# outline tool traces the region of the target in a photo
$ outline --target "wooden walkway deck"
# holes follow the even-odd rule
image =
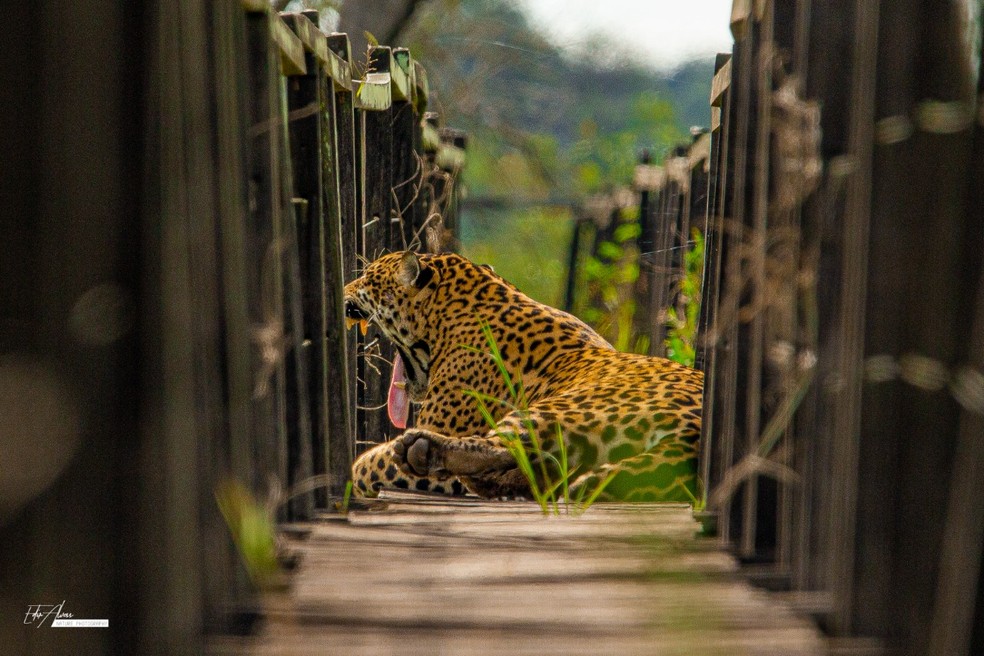
[[[714,541],[695,537],[696,526],[688,507],[679,505],[597,504],[581,517],[543,517],[533,503],[448,500],[409,494],[393,494],[347,516],[309,523],[310,534],[291,543],[303,558],[287,592],[269,599],[267,620],[259,636],[247,639],[223,639],[212,645],[213,654],[245,654],[258,656],[314,654],[509,654],[802,655],[823,653],[822,640],[812,624],[796,616],[767,594],[741,580],[731,557],[717,550]]]

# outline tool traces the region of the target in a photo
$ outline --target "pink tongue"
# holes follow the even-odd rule
[[[404,366],[400,355],[396,352],[388,398],[388,411],[389,419],[396,428],[406,429],[409,412],[409,401],[405,388],[406,378]]]

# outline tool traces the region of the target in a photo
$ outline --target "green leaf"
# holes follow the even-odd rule
[[[614,240],[618,243],[623,243],[627,241],[637,239],[642,233],[642,229],[639,223],[634,222],[620,224],[614,231]]]

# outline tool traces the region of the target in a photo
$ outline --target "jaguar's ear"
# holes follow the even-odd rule
[[[402,255],[400,263],[400,268],[398,274],[398,281],[405,286],[421,289],[430,281],[433,276],[433,269],[423,264],[417,254],[411,251],[407,251]]]

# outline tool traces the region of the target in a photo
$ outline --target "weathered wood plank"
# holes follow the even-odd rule
[[[328,403],[326,353],[325,261],[324,254],[325,211],[322,198],[322,181],[319,146],[325,137],[322,126],[319,66],[312,54],[306,54],[308,75],[290,77],[287,84],[289,112],[296,117],[289,123],[294,191],[294,197],[304,200],[303,207],[298,213],[296,241],[299,252],[302,283],[303,344],[301,352],[306,362],[305,390],[311,404],[309,417],[310,440],[306,450],[311,461],[308,476],[326,474],[328,427],[326,412]],[[310,21],[301,15],[285,17],[288,24],[300,33]],[[325,500],[323,491],[314,497],[322,508]]]
[[[352,151],[345,152],[342,143],[344,126],[352,126],[351,91],[338,88],[327,75],[320,76],[322,133],[320,163],[323,183],[324,239],[321,245],[325,264],[325,317],[326,357],[328,384],[328,469],[330,494],[340,495],[351,475],[350,470],[354,455],[354,374],[355,370],[353,337],[344,329],[343,288],[347,279],[345,250],[355,248],[354,240],[347,239],[347,223],[344,214],[346,184],[342,183],[342,170],[352,174],[351,160],[343,161]]]
[[[722,95],[731,86],[731,56],[727,54],[727,60],[717,70],[713,77],[710,98],[710,106],[720,108]]]
[[[395,649],[408,653],[499,654],[503,653],[740,654],[774,653],[822,654],[817,630],[782,604],[738,578],[735,560],[717,549],[715,542],[695,537],[696,526],[686,505],[597,504],[583,516],[543,517],[535,504],[516,502],[453,501],[396,493],[362,511],[309,524],[309,538],[292,543],[302,556],[302,567],[293,577],[290,593],[270,600],[267,629],[255,639],[215,643],[212,653],[235,648],[246,654],[313,653],[326,648],[352,654],[386,653]]]

